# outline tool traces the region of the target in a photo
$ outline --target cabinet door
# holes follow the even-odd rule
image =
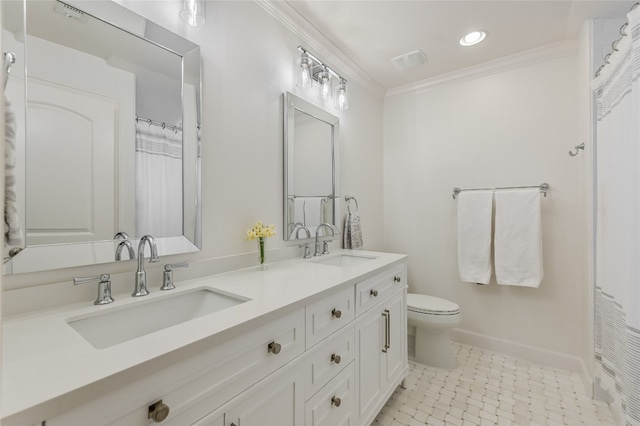
[[[355,326],[356,336],[357,378],[356,397],[358,424],[366,424],[370,423],[391,393],[406,372],[408,367],[406,341],[406,308],[405,299],[406,289],[398,291],[358,319]]]
[[[356,356],[358,357],[357,370],[357,413],[359,418],[365,417],[366,413],[370,412],[377,403],[381,396],[384,378],[381,372],[381,367],[384,345],[384,319],[382,315],[384,307],[378,307],[373,309],[359,319],[356,325]]]
[[[406,338],[407,334],[406,325],[407,324],[405,302],[404,304],[405,292],[401,291],[384,303],[385,307],[384,313],[386,314],[384,320],[389,323],[384,325],[388,328],[388,347],[382,358],[382,371],[384,384],[394,381],[401,374],[408,363],[407,358],[407,345]]]
[[[288,371],[284,371],[266,379],[238,396],[225,411],[225,426],[295,426],[304,424],[304,393],[302,376],[298,367]]]

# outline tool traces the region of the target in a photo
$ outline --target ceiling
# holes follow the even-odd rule
[[[289,0],[287,3],[386,90],[420,81],[524,51],[559,42],[577,39],[584,21],[593,18],[623,18],[636,1],[618,0],[593,1],[585,0],[509,0],[495,1],[473,0],[416,0],[410,1],[384,0]],[[418,49],[427,55],[427,64],[398,72],[390,58]],[[480,29],[487,31],[488,35],[485,41],[476,46],[464,47],[459,45],[459,39],[468,32]]]

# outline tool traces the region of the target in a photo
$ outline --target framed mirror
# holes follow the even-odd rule
[[[316,236],[316,232],[320,223],[328,223],[340,230],[338,222],[340,210],[339,147],[339,118],[320,108],[286,91],[284,95],[284,225],[283,239],[288,240],[303,239]],[[323,227],[318,231],[320,236],[332,234],[327,228]]]
[[[116,255],[116,251],[123,238],[130,239],[134,248],[142,236],[149,234],[155,238],[160,256],[198,251],[201,246],[200,228],[200,178],[199,139],[201,116],[200,47],[111,1],[102,0],[61,2],[54,0],[2,2],[2,50],[16,52],[16,62],[7,82],[5,92],[15,116],[15,172],[16,216],[22,231],[22,241],[11,251],[5,250],[4,274],[30,272],[128,260],[130,256],[127,250]]]

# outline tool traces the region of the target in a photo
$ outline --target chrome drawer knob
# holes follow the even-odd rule
[[[340,364],[341,360],[341,356],[336,354],[332,354],[331,357],[331,361],[335,363],[336,364]]]
[[[340,310],[334,308],[332,311],[332,317],[335,318],[340,318],[342,314]]]
[[[373,289],[370,291],[370,295],[374,297],[377,297],[378,295],[378,291]]]
[[[268,344],[268,353],[272,353],[275,355],[279,354],[281,350],[281,344],[277,343],[275,341]]]
[[[335,407],[339,407],[341,404],[341,399],[339,397],[334,396],[331,400],[331,404],[337,406]]]
[[[394,276],[394,281],[398,283],[401,282],[401,277],[399,276]]]
[[[169,409],[168,405],[164,404],[161,399],[148,407],[148,419],[152,419],[154,422],[158,423],[164,421],[168,417],[170,409]]]

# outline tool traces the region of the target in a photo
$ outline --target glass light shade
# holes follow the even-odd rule
[[[336,87],[334,97],[336,110],[337,109],[341,111],[348,109],[348,94],[346,81],[342,80]]]
[[[184,0],[182,8],[179,14],[180,18],[185,22],[192,26],[201,26],[205,24],[206,18],[206,0]]]
[[[326,100],[330,96],[331,92],[331,83],[330,79],[331,79],[329,71],[325,68],[319,72],[317,77],[319,85],[319,99]]]
[[[313,79],[311,71],[313,63],[311,58],[305,53],[303,53],[297,62],[297,67],[298,81],[297,86],[302,89],[308,89],[312,88],[313,84]]]

